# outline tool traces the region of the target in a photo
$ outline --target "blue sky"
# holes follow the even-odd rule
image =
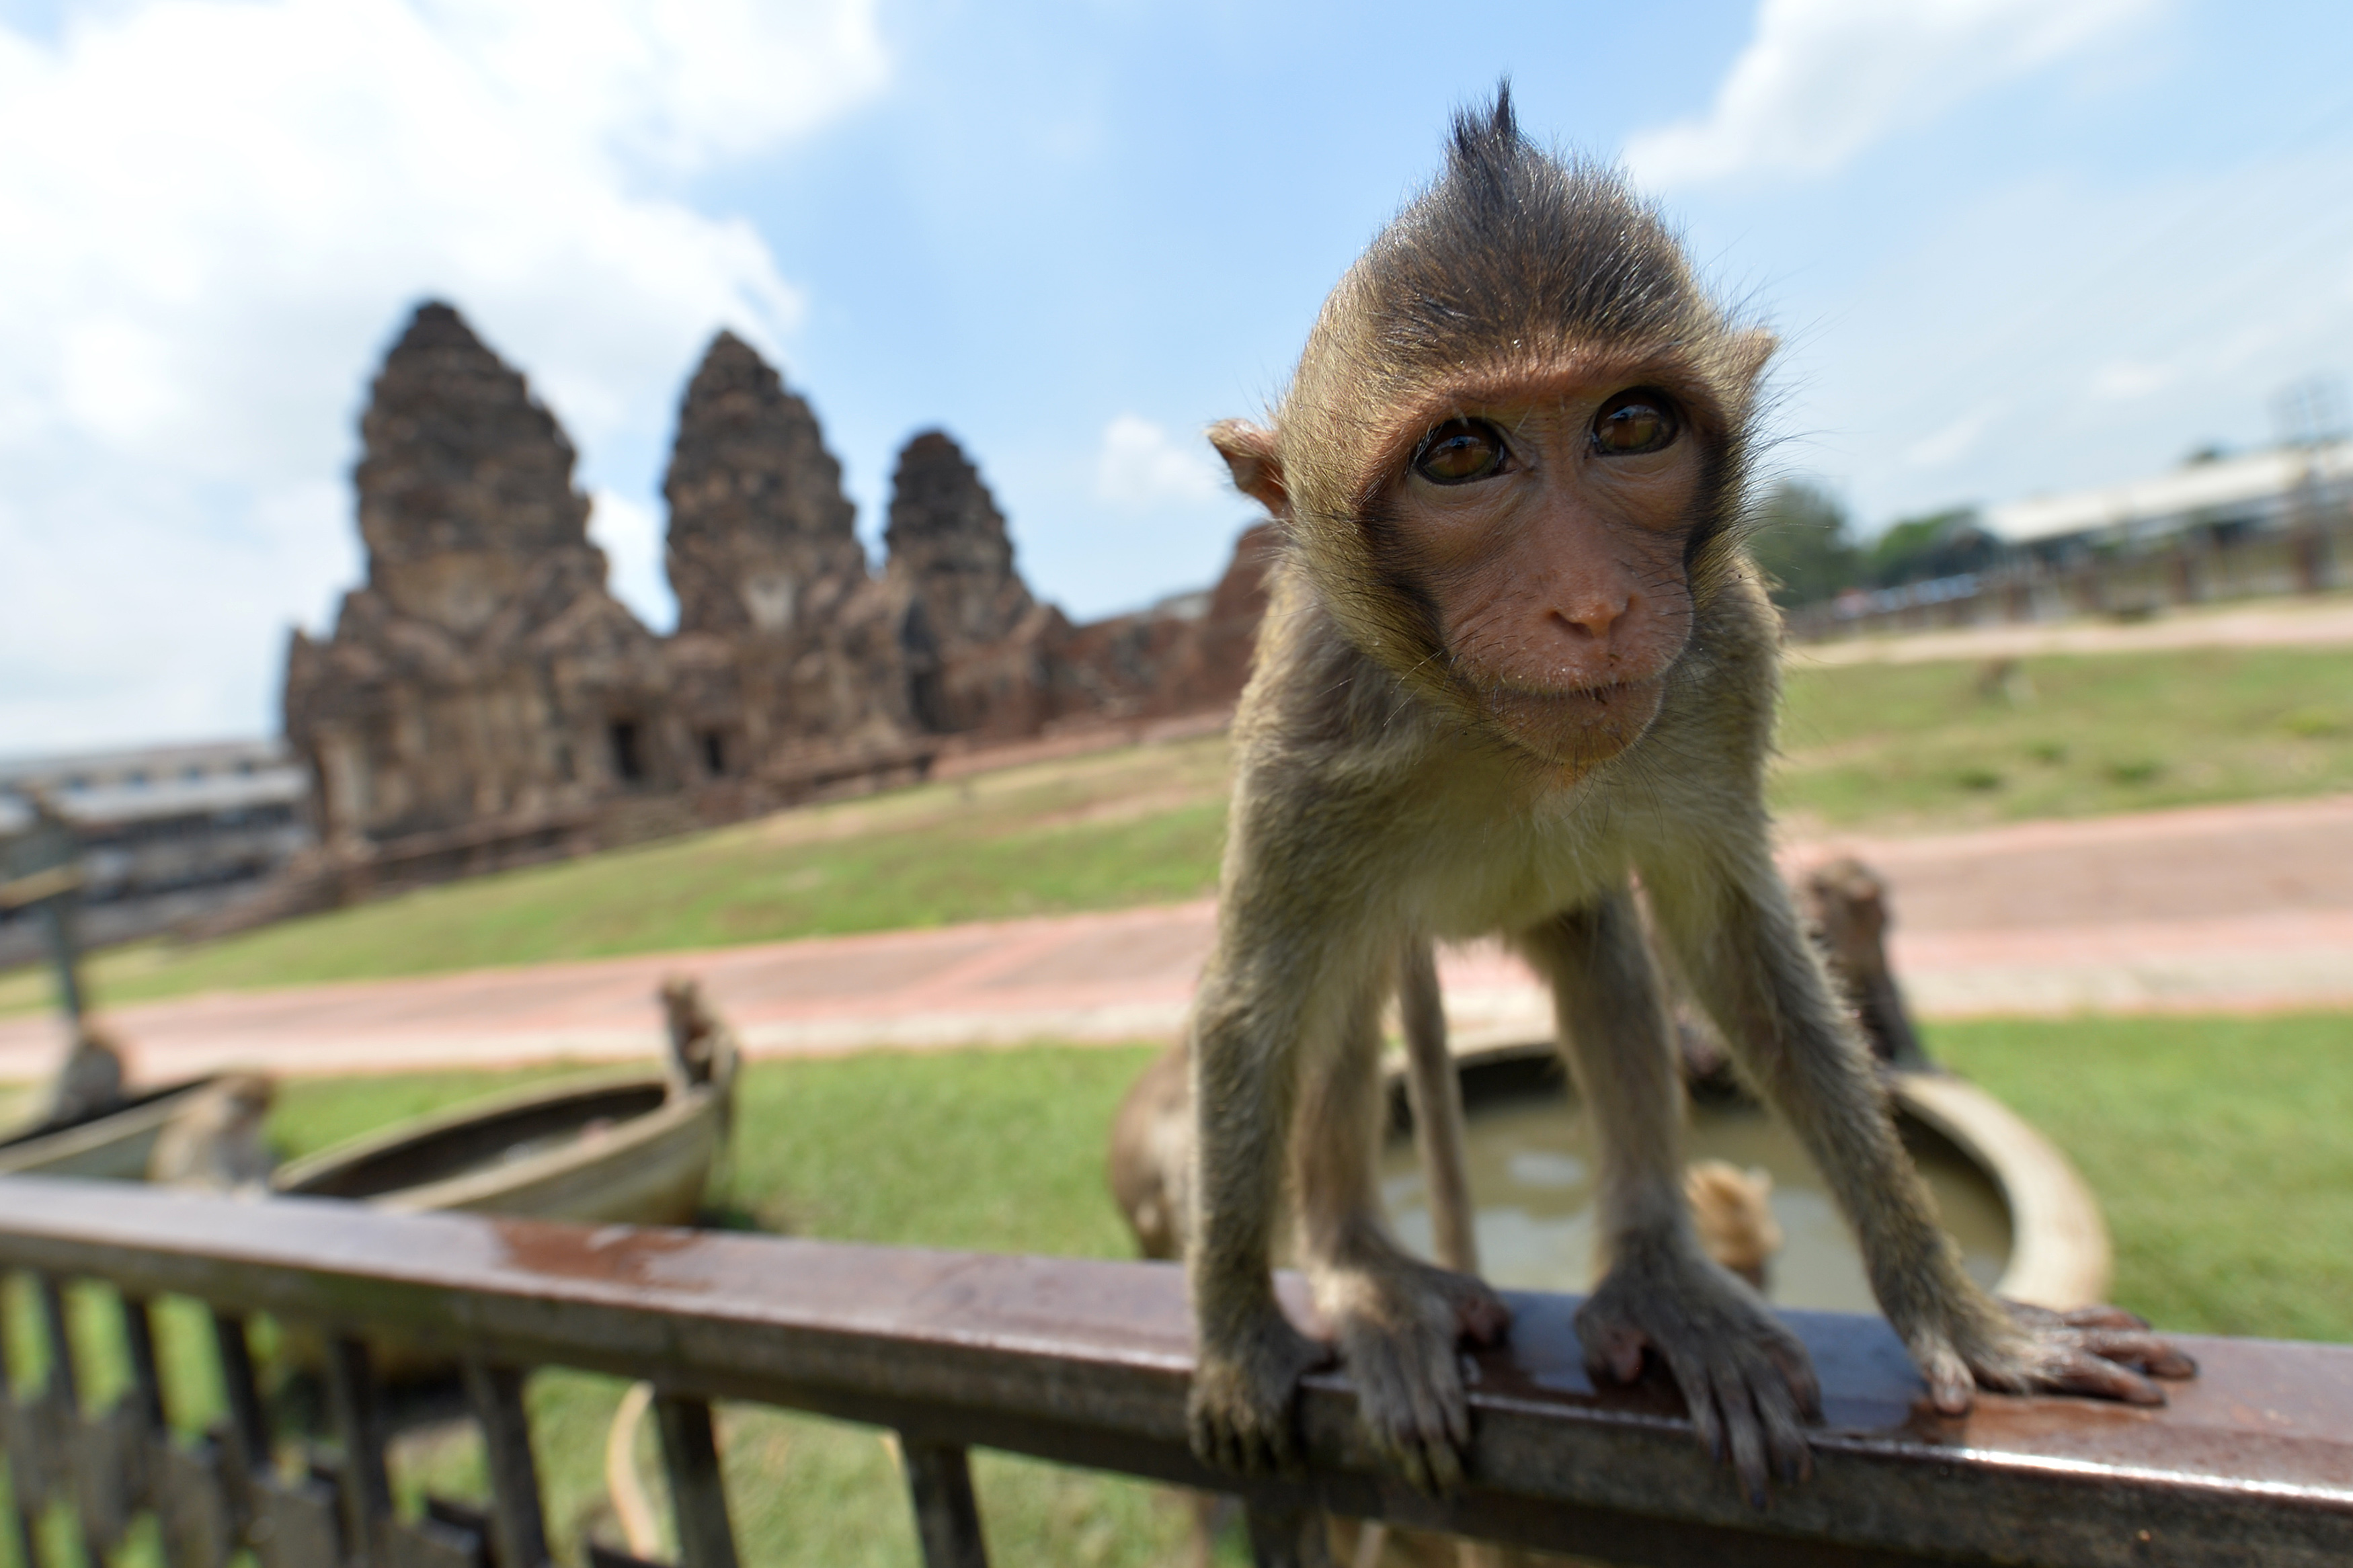
[[[2203,442],[2263,443],[2281,386],[2353,364],[2353,9],[2162,0],[1831,0],[1504,7],[829,1],[657,5],[649,0],[119,0],[69,5],[0,4],[0,752],[271,730],[287,627],[323,627],[360,569],[347,478],[365,380],[416,299],[448,297],[545,396],[574,436],[619,591],[658,626],[672,613],[659,572],[659,478],[684,376],[722,324],[757,341],[815,405],[873,538],[898,447],[918,428],[947,427],[996,489],[1032,585],[1082,618],[1135,605],[1212,577],[1249,510],[1220,485],[1198,431],[1275,395],[1324,290],[1434,163],[1447,115],[1507,74],[1534,135],[1628,163],[1679,224],[1716,286],[1782,332],[1774,465],[1830,485],[1868,531],[1905,514],[2149,472]]]

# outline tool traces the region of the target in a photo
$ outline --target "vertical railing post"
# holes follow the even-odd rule
[[[79,1378],[73,1354],[62,1284],[56,1276],[44,1271],[36,1273],[36,1299],[49,1361],[48,1384],[45,1397],[50,1419],[44,1424],[56,1450],[57,1467],[49,1471],[54,1477],[61,1468],[73,1481],[67,1489],[87,1563],[94,1568],[105,1561],[105,1547],[81,1504],[79,1427],[82,1416]]]
[[[657,1394],[653,1406],[679,1537],[682,1568],[737,1568],[737,1558],[709,1405],[703,1401]]]
[[[491,1487],[491,1524],[500,1568],[543,1568],[551,1562],[545,1534],[543,1508],[523,1396],[524,1374],[468,1357],[464,1371],[469,1398],[482,1433]]]
[[[5,1419],[11,1537],[23,1568],[40,1568],[35,1544],[35,1494],[46,1456],[28,1451],[37,1441],[35,1427],[16,1396],[14,1361],[5,1317],[5,1275],[0,1275],[0,1419]]]
[[[1253,1500],[1245,1503],[1245,1518],[1254,1568],[1331,1568],[1326,1521],[1319,1510],[1295,1505],[1271,1505]]]
[[[37,1310],[49,1363],[47,1393],[68,1414],[78,1417],[80,1412],[78,1377],[72,1352],[61,1284],[56,1277],[44,1271],[35,1274]]]
[[[970,1477],[966,1448],[959,1445],[914,1440],[901,1435],[900,1447],[925,1568],[987,1568],[987,1556]]]
[[[120,1298],[124,1338],[132,1380],[134,1406],[151,1436],[164,1433],[167,1426],[167,1416],[157,1355],[151,1302],[126,1296]]]
[[[216,1357],[227,1415],[219,1431],[226,1489],[230,1500],[232,1532],[237,1541],[250,1545],[251,1525],[259,1504],[255,1486],[273,1467],[270,1436],[261,1404],[245,1319],[213,1310],[211,1316]]]
[[[344,1451],[338,1489],[342,1503],[346,1557],[353,1563],[384,1568],[383,1544],[392,1508],[383,1415],[366,1345],[359,1339],[340,1336],[330,1339],[327,1349],[327,1379],[333,1420]]]

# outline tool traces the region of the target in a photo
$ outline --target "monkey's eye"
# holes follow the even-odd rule
[[[1509,451],[1499,431],[1484,420],[1454,419],[1435,427],[1424,437],[1412,459],[1414,472],[1440,486],[1461,484],[1487,478],[1502,470]]]
[[[1595,450],[1605,456],[1629,456],[1655,452],[1672,444],[1680,432],[1680,420],[1672,400],[1654,389],[1638,388],[1619,393],[1605,402],[1595,418],[1592,435]]]

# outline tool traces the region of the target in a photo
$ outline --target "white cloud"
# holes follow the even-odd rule
[[[449,298],[552,404],[584,452],[621,434],[659,440],[678,386],[708,334],[723,322],[770,343],[797,319],[802,300],[749,223],[698,210],[673,193],[684,174],[801,136],[878,91],[889,71],[869,0],[681,5],[633,0],[153,0],[70,11],[50,42],[0,29],[0,555],[11,609],[0,621],[0,750],[252,729],[266,723],[286,624],[316,621],[355,574],[347,474],[365,380],[414,300]]]
[[[2179,371],[2168,365],[2121,359],[2100,367],[2091,376],[2090,390],[2094,397],[2111,401],[2127,401],[2142,398],[2173,385],[2179,379]]]
[[[1936,468],[1949,466],[1977,447],[2003,409],[1997,405],[1984,405],[1951,421],[1908,445],[1904,451],[1905,462],[1914,467]]]
[[[1970,97],[2074,52],[2154,8],[2155,0],[1762,0],[1754,38],[1735,62],[1707,115],[1638,133],[1627,142],[1626,160],[1639,181],[1656,187],[1690,185],[1755,173],[1819,174],[1833,171],[1889,133],[1926,124]]]
[[[1194,503],[1213,500],[1227,493],[1226,475],[1203,437],[1179,442],[1160,426],[1133,414],[1123,414],[1111,420],[1104,429],[1096,466],[1095,493],[1098,500],[1129,510],[1149,510],[1173,502]]]

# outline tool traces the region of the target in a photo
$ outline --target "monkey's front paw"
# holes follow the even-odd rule
[[[1271,1308],[1232,1343],[1215,1347],[1205,1343],[1198,1356],[1188,1399],[1188,1423],[1191,1446],[1198,1458],[1213,1467],[1250,1475],[1297,1468],[1301,1456],[1293,1417],[1293,1398],[1300,1377],[1332,1360],[1331,1348],[1301,1333],[1278,1310]]]
[[[1400,1258],[1394,1267],[1335,1272],[1318,1280],[1317,1297],[1334,1323],[1341,1353],[1356,1392],[1360,1418],[1376,1446],[1419,1490],[1451,1491],[1462,1479],[1461,1454],[1470,1438],[1470,1414],[1458,1346],[1465,1339],[1493,1344],[1508,1328],[1510,1310],[1492,1289],[1474,1278]]]
[[[1921,1335],[1913,1349],[1937,1409],[1956,1415],[1968,1410],[1976,1386],[2010,1393],[2045,1392],[2088,1395],[2152,1405],[2167,1403],[2164,1392],[2152,1378],[2183,1380],[2196,1375],[2197,1365],[2136,1315],[2110,1306],[2088,1307],[2063,1313],[2005,1299],[1998,1303],[2003,1314],[1975,1332]]]
[[[1662,1360],[1683,1394],[1701,1442],[1721,1461],[1728,1458],[1752,1506],[1765,1507],[1768,1474],[1792,1483],[1810,1474],[1812,1461],[1803,1426],[1820,1415],[1819,1389],[1808,1352],[1752,1290],[1705,1259],[1658,1256],[1646,1260],[1622,1259],[1579,1310],[1576,1324],[1588,1368],[1597,1381],[1630,1382],[1640,1376],[1646,1350]]]

